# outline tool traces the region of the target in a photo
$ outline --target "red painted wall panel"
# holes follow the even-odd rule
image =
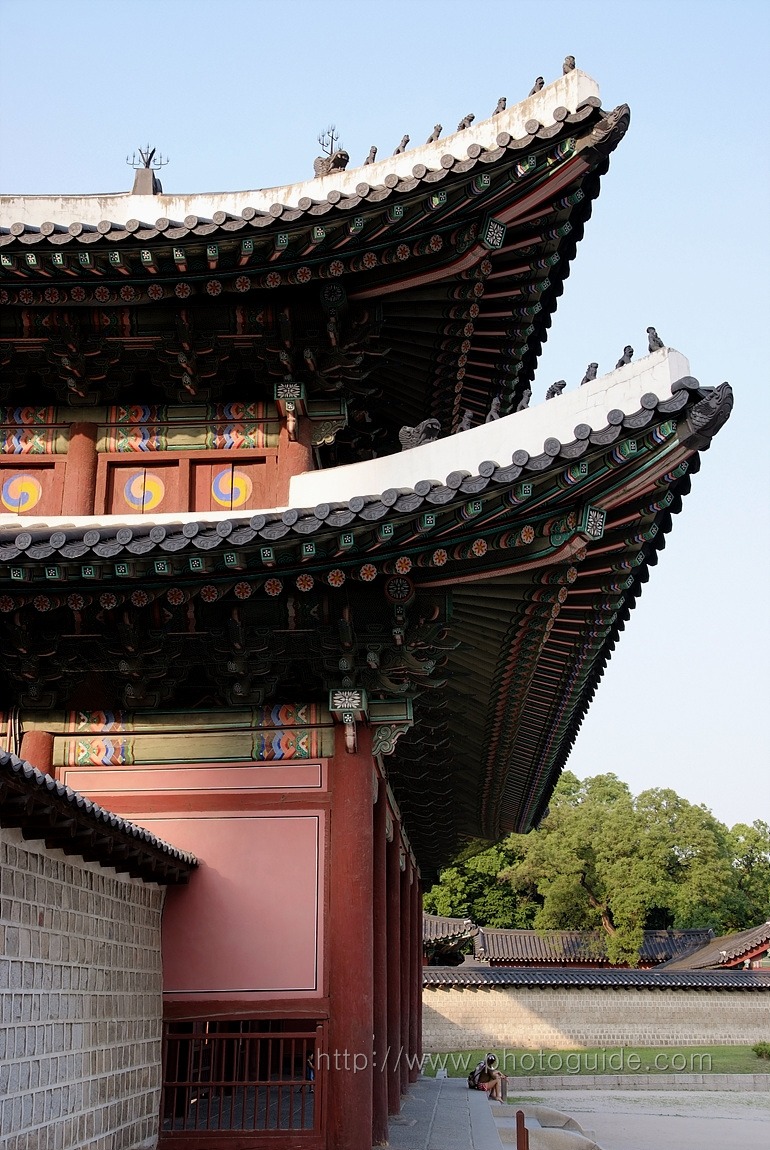
[[[322,885],[325,827],[324,811],[297,814],[267,813],[248,817],[142,818],[142,824],[154,834],[197,856],[201,864],[187,887],[169,888],[163,919],[164,992],[167,997],[224,993],[322,995]]]

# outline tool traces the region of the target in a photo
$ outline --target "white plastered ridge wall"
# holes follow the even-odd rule
[[[439,170],[444,154],[466,160],[469,145],[476,142],[486,149],[495,148],[497,135],[505,130],[516,140],[527,135],[525,124],[532,118],[547,127],[554,123],[553,111],[561,106],[572,112],[589,97],[599,97],[598,83],[577,68],[546,86],[539,92],[489,119],[480,120],[469,128],[443,137],[431,144],[421,144],[398,155],[384,155],[385,147],[380,148],[380,159],[372,165],[360,166],[287,185],[265,189],[180,195],[135,196],[127,192],[92,195],[57,196],[53,195],[0,196],[0,226],[9,227],[18,221],[38,226],[47,221],[63,225],[79,222],[95,225],[104,219],[121,224],[132,218],[151,223],[162,217],[180,221],[192,214],[209,219],[218,210],[238,216],[246,205],[266,213],[276,202],[294,208],[303,197],[322,202],[333,188],[345,196],[355,194],[356,185],[362,181],[374,186],[382,184],[386,175],[392,174],[411,179],[413,167],[421,162],[430,170]],[[417,125],[403,125],[415,139]],[[314,157],[308,153],[307,168],[312,168]],[[419,126],[419,134],[430,129],[428,125]]]
[[[609,410],[618,409],[628,416],[639,409],[642,395],[651,391],[661,400],[670,396],[672,384],[690,373],[688,360],[674,349],[663,349],[555,398],[500,419],[404,452],[365,462],[292,477],[288,502],[294,507],[346,501],[355,495],[378,495],[388,489],[410,489],[421,480],[443,481],[453,471],[466,471],[475,476],[482,462],[491,460],[502,466],[509,466],[514,451],[524,449],[532,456],[542,454],[545,440],[552,437],[565,444],[575,439],[574,428],[582,422],[595,430],[605,428]]]
[[[532,456],[542,453],[545,440],[552,437],[566,443],[575,440],[574,429],[581,422],[596,430],[606,427],[608,411],[619,408],[626,416],[639,410],[641,397],[650,391],[660,399],[669,398],[673,383],[690,374],[688,359],[674,349],[662,349],[640,360],[616,370],[585,385],[523,411],[422,446],[376,459],[322,471],[310,471],[291,478],[288,507],[312,508],[322,503],[344,503],[356,496],[378,496],[387,489],[413,489],[417,481],[433,480],[442,484],[454,470],[478,475],[480,463],[490,460],[507,467],[515,450],[524,449]],[[193,512],[145,515],[71,517],[63,516],[45,518],[0,514],[0,531],[70,528],[137,526],[148,528],[154,524],[199,523],[247,519],[256,512],[281,512],[285,507],[207,513]]]

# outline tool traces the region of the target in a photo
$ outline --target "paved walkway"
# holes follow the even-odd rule
[[[492,1114],[492,1107],[485,1093],[469,1090],[464,1079],[437,1079],[420,1077],[404,1099],[401,1114],[390,1119],[389,1132],[389,1145],[392,1150],[502,1150],[502,1144]]]

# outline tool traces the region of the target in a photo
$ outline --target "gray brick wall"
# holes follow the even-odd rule
[[[162,975],[159,931],[164,889],[48,848],[41,842],[24,840],[19,830],[1,828],[0,833],[0,1126],[2,1150],[135,1150],[156,1146],[161,1072]]]
[[[441,1052],[488,1047],[501,1047],[557,1050],[583,1047],[660,1046],[747,1044],[767,1040],[770,1023],[770,992],[702,990],[602,988],[454,987],[423,989],[423,1037],[425,1050]]]

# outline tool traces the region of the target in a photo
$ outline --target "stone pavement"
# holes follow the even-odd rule
[[[389,1145],[392,1150],[502,1150],[502,1144],[492,1114],[493,1107],[485,1093],[468,1089],[465,1079],[439,1079],[420,1077],[404,1099],[401,1114],[390,1118]]]

